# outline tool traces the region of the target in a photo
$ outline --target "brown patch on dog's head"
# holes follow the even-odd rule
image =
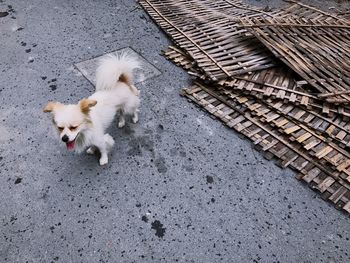
[[[82,99],[79,103],[80,108],[81,110],[84,114],[88,114],[90,110],[90,108],[96,105],[97,103],[97,101],[96,100],[86,99]]]
[[[48,102],[48,104],[44,107],[43,112],[51,112],[61,105],[62,105],[61,103],[57,102]]]

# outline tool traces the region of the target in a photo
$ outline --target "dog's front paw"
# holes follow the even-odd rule
[[[108,157],[106,156],[102,156],[99,160],[99,162],[101,166],[107,164],[108,162]]]

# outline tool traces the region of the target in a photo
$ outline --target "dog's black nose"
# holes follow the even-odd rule
[[[63,143],[64,142],[68,142],[69,141],[69,137],[66,135],[65,134],[62,138]]]

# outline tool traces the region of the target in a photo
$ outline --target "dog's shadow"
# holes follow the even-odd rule
[[[127,122],[123,128],[118,128],[116,131],[115,129],[112,136],[121,135],[130,137],[134,137],[135,133],[135,129],[137,124],[132,124],[128,122]]]
[[[127,149],[127,145],[129,145],[131,141],[135,140],[135,130],[133,126],[129,124],[126,124],[123,128],[119,128],[108,130],[107,133],[111,135],[113,138],[115,142],[111,149],[110,149],[108,154],[110,161],[114,160],[112,158],[115,153],[121,151],[121,149]],[[91,156],[97,157],[99,159],[101,156],[100,150],[97,148],[95,153]]]

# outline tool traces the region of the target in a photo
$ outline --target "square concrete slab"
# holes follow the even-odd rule
[[[112,52],[84,61],[75,64],[75,66],[94,86],[96,83],[96,78],[95,73],[98,65],[98,61],[102,58],[110,54],[114,54],[118,55],[124,52],[127,52],[135,56],[139,60],[141,64],[141,68],[135,70],[134,75],[134,83],[136,84],[144,81],[153,77],[161,75],[161,72],[155,67],[130,47],[127,47],[122,49]]]

